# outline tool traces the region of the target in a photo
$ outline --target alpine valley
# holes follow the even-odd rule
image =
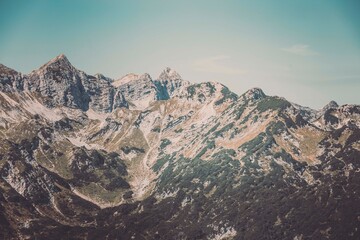
[[[360,105],[338,105],[333,101],[320,110],[315,110],[292,103],[281,97],[269,96],[256,87],[239,96],[218,82],[192,83],[182,79],[174,70],[167,68],[155,80],[148,74],[129,74],[116,80],[97,74],[93,76],[75,68],[63,54],[30,73],[23,74],[0,64],[0,239],[257,239],[289,239],[293,240],[316,239],[360,239]]]

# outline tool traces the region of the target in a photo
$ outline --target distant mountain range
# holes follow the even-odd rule
[[[259,88],[251,89],[239,96],[218,82],[191,83],[185,80],[174,70],[167,68],[155,80],[148,74],[138,75],[133,73],[116,80],[97,74],[93,76],[75,68],[64,55],[60,55],[27,75],[0,64],[0,239],[258,239],[360,239],[360,105],[339,106],[333,101],[320,110],[315,110],[292,103],[281,97],[268,96]]]

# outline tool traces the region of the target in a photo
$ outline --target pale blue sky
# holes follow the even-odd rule
[[[0,0],[0,62],[21,72],[27,73],[63,52],[76,67],[90,74],[101,73],[113,78],[118,78],[130,72],[139,73],[149,72],[155,79],[166,66],[176,69],[184,78],[193,82],[208,81],[218,81],[226,85],[235,92],[240,94],[253,87],[261,87],[267,94],[282,96],[291,101],[317,109],[333,99],[341,104],[350,103],[360,104],[360,0],[293,0],[289,1],[273,0],[246,1],[236,0],[194,0],[190,1],[152,0],[60,0]]]

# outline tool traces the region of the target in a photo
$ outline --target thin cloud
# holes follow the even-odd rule
[[[287,52],[290,53],[297,55],[304,56],[310,56],[319,55],[319,53],[315,51],[311,50],[309,45],[299,44],[295,45],[294,45],[287,48],[283,48],[282,50]]]
[[[242,70],[234,67],[227,66],[224,64],[224,60],[226,60],[230,59],[230,56],[222,55],[218,55],[220,56],[215,56],[206,58],[198,59],[194,61],[193,66],[195,70],[205,72],[212,73],[216,73],[228,75],[239,75],[244,73],[246,72]]]

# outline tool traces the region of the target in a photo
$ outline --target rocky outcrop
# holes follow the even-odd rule
[[[162,72],[157,80],[153,80],[149,74],[144,74],[140,76],[133,74],[129,74],[120,79],[115,81],[100,74],[93,76],[75,68],[69,61],[65,55],[61,54],[36,70],[27,75],[23,75],[3,65],[0,66],[0,74],[1,80],[0,87],[3,92],[16,91],[29,91],[41,99],[45,105],[51,108],[62,106],[78,109],[85,111],[92,109],[99,112],[110,112],[117,108],[145,109],[153,102],[159,100],[166,100],[173,96],[182,94],[190,83],[181,79],[180,75],[168,68]]]
[[[5,92],[12,92],[18,90],[23,90],[23,78],[22,74],[16,71],[1,64],[0,65],[0,91]]]
[[[172,68],[167,67],[159,76],[155,83],[158,89],[159,94],[158,95],[158,100],[166,100],[174,96],[181,96],[184,92],[187,87],[191,85],[190,82],[183,80],[179,74],[174,70],[170,69]]]
[[[112,79],[106,77],[100,74],[93,76],[87,76],[86,81],[83,81],[84,89],[89,98],[89,102],[88,104],[90,108],[98,112],[111,112],[114,108],[114,106],[117,106],[119,100],[115,98],[115,90],[112,86]]]
[[[26,79],[24,84],[24,88],[29,91],[40,95],[47,106],[51,107],[64,106],[72,108],[77,108],[86,111],[89,107],[90,97],[86,91],[83,83],[88,80],[88,76],[83,72],[78,70],[70,64],[66,56],[62,54],[48,62],[37,70],[31,72]]]
[[[129,109],[143,109],[150,105],[150,104],[158,99],[158,90],[150,75],[148,74],[144,74],[140,76],[135,80],[119,86],[119,90],[123,95],[126,100],[129,104]]]

